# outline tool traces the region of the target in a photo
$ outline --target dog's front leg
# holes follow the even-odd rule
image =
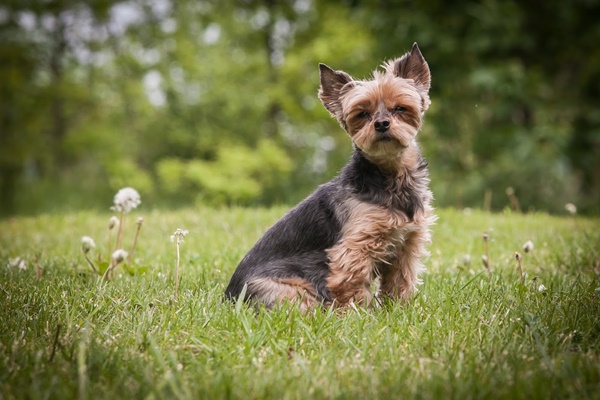
[[[391,263],[380,271],[381,279],[380,291],[384,296],[388,296],[395,299],[409,300],[416,289],[417,285],[421,283],[418,275],[426,269],[421,261],[422,257],[428,254],[426,250],[425,246],[429,241],[429,233],[428,228],[424,227],[418,230],[408,233],[402,242],[402,245],[397,247],[397,255]]]
[[[327,251],[329,260],[330,274],[327,280],[327,285],[337,306],[344,307],[352,302],[368,304],[372,299],[371,285],[375,272],[376,266],[387,263],[395,244],[389,241],[393,233],[402,222],[401,216],[395,214],[382,207],[349,199],[346,204],[352,212],[345,224],[341,238],[338,243]]]
[[[372,298],[371,286],[376,266],[384,261],[389,253],[390,245],[385,231],[373,231],[365,230],[358,230],[351,235],[347,235],[328,251],[330,274],[327,280],[327,285],[338,307],[344,307],[353,302],[368,306]]]
[[[344,307],[353,302],[363,304],[368,304],[372,296],[370,291],[371,279],[371,273],[374,264],[372,259],[363,249],[351,247],[346,241],[342,241],[329,250],[330,266],[330,274],[327,280],[327,285],[333,297],[336,306],[340,307]]]

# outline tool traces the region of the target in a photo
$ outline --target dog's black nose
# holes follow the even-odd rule
[[[387,131],[390,125],[390,121],[387,119],[377,119],[374,124],[375,130],[379,132],[383,132]]]

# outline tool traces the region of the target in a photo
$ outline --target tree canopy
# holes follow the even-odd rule
[[[0,5],[0,208],[3,214],[30,213],[77,207],[101,207],[117,188],[133,185],[156,204],[267,204],[297,201],[339,171],[351,152],[350,141],[317,100],[319,61],[362,78],[385,60],[402,55],[416,40],[432,70],[432,104],[419,140],[430,163],[433,191],[439,206],[504,208],[510,203],[505,191],[511,187],[522,208],[560,212],[569,201],[588,213],[600,211],[600,48],[599,1],[591,0],[553,2],[488,0],[480,2],[400,1],[232,0],[49,0],[7,0]]]

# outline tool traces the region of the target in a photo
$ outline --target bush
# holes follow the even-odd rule
[[[158,162],[156,166],[156,172],[159,185],[164,192],[171,196],[181,198],[193,198],[204,203],[213,204],[252,204],[260,201],[269,202],[276,198],[277,184],[287,179],[291,170],[291,161],[287,154],[271,141],[261,140],[255,149],[240,145],[220,147],[214,160],[193,159],[188,161],[175,158],[167,158]]]

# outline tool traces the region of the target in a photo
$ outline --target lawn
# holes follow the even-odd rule
[[[138,216],[145,217],[130,273],[117,265],[113,279],[107,282],[92,272],[81,252],[81,236],[93,236],[97,246],[89,255],[101,251],[106,259],[109,215],[89,212],[0,220],[0,399],[141,398],[263,398],[286,399],[333,398],[505,399],[600,398],[600,220],[581,217],[555,217],[544,214],[493,214],[440,209],[423,286],[410,304],[384,303],[380,307],[343,312],[323,308],[304,316],[291,304],[269,312],[223,301],[222,294],[236,264],[266,228],[286,209],[194,209],[145,212],[143,206],[125,217],[124,242],[131,245]],[[168,238],[178,227],[191,231],[181,247],[179,297],[174,297],[176,246]],[[484,231],[489,235],[488,246],[491,274],[483,267]],[[517,266],[514,251],[522,253],[523,283]],[[521,246],[530,239],[534,249],[526,254]]]

